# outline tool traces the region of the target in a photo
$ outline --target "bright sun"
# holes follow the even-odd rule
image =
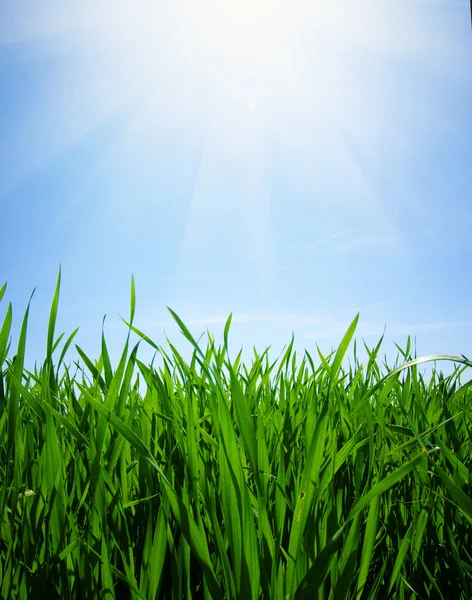
[[[121,83],[126,80],[128,89],[158,94],[164,80],[173,75],[175,87],[183,79],[193,87],[205,86],[224,96],[238,97],[250,107],[255,108],[263,101],[266,94],[273,94],[278,83],[281,87],[287,70],[294,67],[295,61],[291,60],[294,40],[293,29],[298,24],[293,5],[275,1],[252,3],[247,0],[225,3],[208,0],[197,3],[166,3],[142,2],[112,14],[94,13],[94,17],[101,25],[95,29],[94,44],[98,44],[108,65],[108,74],[115,73]]]

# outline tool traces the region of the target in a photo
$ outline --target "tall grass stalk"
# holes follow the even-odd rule
[[[461,374],[472,365],[464,356],[412,357],[410,339],[393,369],[379,361],[382,339],[374,349],[367,348],[368,362],[360,366],[355,343],[353,367],[344,367],[359,317],[354,319],[335,354],[297,357],[292,341],[277,361],[270,363],[267,350],[246,365],[227,351],[231,316],[225,326],[223,347],[217,347],[210,334],[204,349],[177,315],[169,309],[194,353],[187,363],[171,342],[167,351],[134,326],[135,288],[132,280],[127,340],[118,364],[112,366],[104,332],[99,360],[91,359],[77,346],[80,361],[66,366],[65,358],[78,330],[65,339],[55,334],[60,288],[60,272],[48,324],[45,361],[31,372],[24,367],[29,303],[15,350],[11,346],[12,306],[7,307],[0,333],[0,597],[5,598],[144,598],[271,599],[472,598],[472,454],[471,383],[461,384]],[[423,362],[454,361],[454,373],[446,378],[434,368],[428,379],[417,369]],[[164,362],[160,368],[139,361],[139,344],[150,344]],[[132,333],[140,339],[131,347]]]

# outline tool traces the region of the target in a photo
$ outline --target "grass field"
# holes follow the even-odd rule
[[[472,383],[460,383],[472,365],[464,356],[415,358],[408,347],[399,350],[397,365],[390,368],[380,361],[380,344],[369,350],[367,364],[358,364],[354,340],[357,316],[334,354],[296,357],[292,341],[275,363],[270,361],[267,351],[255,355],[250,366],[228,355],[229,317],[220,348],[209,335],[205,348],[198,344],[179,317],[170,311],[195,352],[187,363],[170,341],[167,352],[134,327],[135,293],[132,281],[128,338],[118,365],[112,366],[104,336],[101,355],[96,361],[77,348],[81,362],[66,364],[65,359],[76,332],[67,338],[55,334],[60,284],[60,274],[50,313],[45,361],[31,373],[24,366],[28,309],[25,315],[18,343],[11,347],[12,308],[7,306],[0,334],[0,596],[5,599],[128,598],[297,599],[426,598],[463,599],[472,598]],[[419,372],[424,362],[453,361],[455,373],[445,378],[435,365],[427,378]],[[138,345],[151,344],[163,365],[143,364],[138,357]],[[140,338],[132,348],[131,336]]]

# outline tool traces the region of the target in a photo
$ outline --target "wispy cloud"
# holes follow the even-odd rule
[[[404,238],[404,236],[397,235],[395,236],[363,237],[354,239],[350,242],[340,245],[338,245],[336,249],[340,251],[350,250],[361,247],[373,247],[390,246],[394,245]]]
[[[210,276],[207,274],[200,274],[197,273],[193,274],[186,274],[171,276],[167,276],[157,277],[156,280],[159,281],[170,281],[179,280],[202,279],[207,278]]]
[[[365,313],[372,310],[384,309],[395,304],[401,303],[401,298],[390,298],[363,305],[357,311],[345,310],[315,315],[291,312],[276,312],[244,313],[232,312],[232,324],[238,324],[242,325],[251,324],[255,326],[273,325],[288,326],[295,330],[316,326],[324,324],[335,332],[340,332],[345,330],[354,317],[356,312]],[[164,307],[157,308],[153,302],[141,302],[136,324],[139,328],[145,330],[149,328],[168,327],[175,324],[172,318]],[[220,312],[201,316],[186,316],[177,312],[188,326],[216,326],[225,324],[231,311],[224,313]],[[122,322],[118,320],[116,325]]]
[[[427,229],[413,233],[405,233],[394,235],[385,235],[365,236],[356,238],[351,241],[341,244],[336,247],[336,250],[341,251],[350,250],[361,247],[378,247],[397,246],[401,243],[414,239],[427,237],[431,237],[434,233],[431,227]]]
[[[443,321],[439,322],[419,323],[400,323],[384,324],[372,322],[360,323],[356,332],[356,337],[380,337],[385,333],[391,337],[408,335],[425,334],[461,327],[472,327],[472,321]],[[343,335],[350,323],[346,321],[330,323],[327,327],[307,333],[303,337],[306,339],[329,339],[338,338]]]
[[[330,242],[357,232],[363,230],[365,230],[368,225],[352,228],[338,232],[334,233],[330,235],[306,244],[298,248],[296,248],[291,252],[285,254],[282,260],[284,261],[288,259],[301,256],[308,253],[313,249],[326,244]]]
[[[326,321],[326,317],[317,317],[289,314],[273,314],[256,313],[252,314],[246,314],[234,315],[231,323],[246,324],[250,323],[255,324],[281,324],[288,323],[295,327],[301,327],[321,323]],[[190,322],[197,325],[224,324],[227,320],[229,315],[212,315],[210,316],[196,319]]]

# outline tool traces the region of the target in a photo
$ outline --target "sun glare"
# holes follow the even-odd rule
[[[267,94],[277,93],[276,80],[282,85],[283,73],[288,67],[293,49],[290,22],[294,20],[293,10],[282,3],[265,1],[253,4],[245,0],[241,2],[222,3],[211,1],[189,4],[177,3],[170,8],[148,2],[140,3],[140,11],[134,6],[114,14],[107,20],[102,17],[100,27],[95,29],[95,43],[100,46],[110,74],[114,74],[125,93],[138,91],[158,98],[170,88],[192,96],[192,102],[210,101],[215,96],[237,98],[251,109],[255,110]]]

